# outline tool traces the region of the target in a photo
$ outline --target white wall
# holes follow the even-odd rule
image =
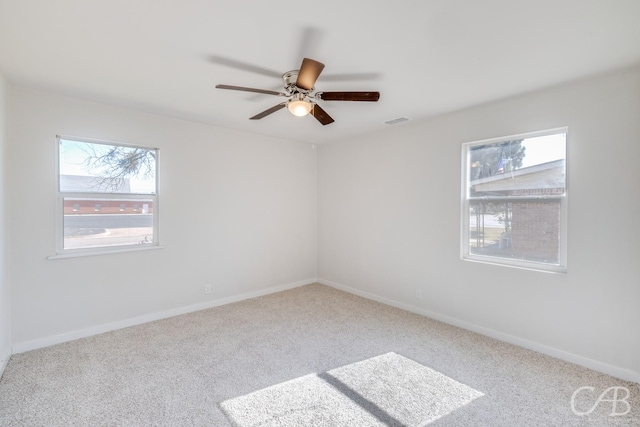
[[[318,276],[320,281],[406,308],[635,381],[640,381],[640,340],[637,333],[640,322],[640,263],[638,259],[640,239],[640,71],[637,67],[485,105],[430,120],[391,127],[387,132],[321,146],[318,157]],[[568,126],[568,274],[551,274],[470,262],[460,260],[461,143],[551,128]],[[423,300],[416,299],[416,288],[423,292]]]
[[[6,126],[8,95],[8,89],[4,77],[0,72],[0,377],[11,354],[11,317],[9,263],[9,253],[8,249],[9,235],[7,208],[8,191],[7,174],[6,172],[8,163],[6,155],[7,141],[7,124]]]
[[[11,228],[13,329],[14,353],[150,319],[311,282],[316,274],[316,150],[310,145],[263,137],[89,102],[10,87],[9,134]],[[86,257],[48,260],[55,251],[55,199],[56,179],[55,156],[57,134],[85,137],[160,148],[160,239],[164,249]],[[205,283],[214,285],[210,296],[203,293]]]
[[[7,142],[2,138],[4,126],[0,110],[0,142],[9,148],[9,201],[11,225],[12,343],[20,351],[180,311],[306,283],[317,275],[324,282],[410,309],[635,381],[640,380],[640,341],[637,337],[640,265],[637,260],[640,168],[636,164],[640,156],[640,71],[637,67],[424,121],[390,127],[387,132],[319,147],[316,200],[316,153],[311,146],[274,139],[11,87]],[[557,275],[461,261],[459,257],[460,211],[460,144],[468,141],[552,128],[569,125],[569,230],[568,273]],[[73,135],[159,147],[161,151],[160,219],[163,249],[92,257],[48,260],[55,250],[55,134]],[[9,335],[7,272],[0,279],[0,343],[5,346]],[[204,296],[202,286],[211,282],[214,293]],[[415,288],[422,290],[423,300],[415,299]],[[0,88],[0,106],[8,95]]]

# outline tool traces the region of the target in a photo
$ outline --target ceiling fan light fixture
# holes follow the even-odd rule
[[[295,96],[287,103],[287,107],[293,116],[301,117],[305,116],[309,114],[312,108],[312,104],[302,98],[304,97],[298,94]]]

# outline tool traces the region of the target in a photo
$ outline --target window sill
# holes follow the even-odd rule
[[[145,251],[152,250],[160,249],[164,249],[164,246],[158,245],[152,245],[146,246],[135,246],[116,248],[80,251],[78,252],[61,253],[47,257],[50,260],[81,257],[94,256],[131,252]]]
[[[527,261],[495,257],[486,257],[475,255],[464,255],[461,259],[465,261],[499,266],[546,273],[559,274],[567,274],[567,266],[555,264],[549,264]]]

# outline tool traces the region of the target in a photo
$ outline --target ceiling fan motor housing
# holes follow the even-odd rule
[[[285,73],[282,76],[284,87],[288,90],[293,87],[295,87],[295,82],[296,84],[298,73],[299,75],[299,70],[293,70]]]
[[[311,90],[306,90],[297,86],[296,84],[299,73],[299,70],[293,70],[287,72],[283,74],[282,78],[284,87],[287,92],[289,96],[293,95],[297,93],[302,94],[306,96],[314,90],[314,88],[309,89]]]

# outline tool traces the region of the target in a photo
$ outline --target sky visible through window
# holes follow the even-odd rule
[[[528,167],[564,158],[566,157],[566,133],[561,133],[559,134],[555,134],[529,138],[524,139],[522,144],[526,149],[521,168]]]

